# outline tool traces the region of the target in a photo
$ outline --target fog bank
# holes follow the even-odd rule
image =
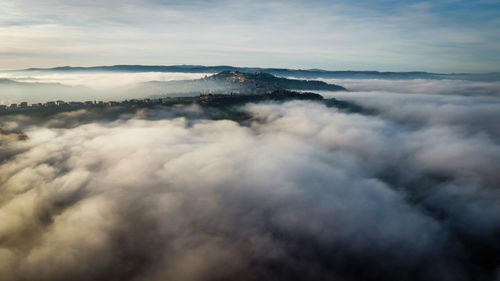
[[[54,72],[30,71],[28,72],[8,72],[0,73],[0,104],[19,103],[25,101],[32,103],[44,102],[57,100],[72,101],[101,100],[107,101],[112,100],[121,100],[135,98],[144,98],[153,95],[170,94],[174,93],[177,89],[170,89],[161,84],[149,83],[147,82],[162,82],[178,80],[187,80],[198,79],[208,74],[190,73],[158,73],[154,72],[142,73],[98,72],[78,72],[74,73]]]
[[[461,122],[407,122],[391,110],[381,115],[347,114],[319,103],[295,101],[282,104],[249,104],[243,109],[253,116],[253,122],[246,124],[225,120],[215,121],[207,119],[204,108],[192,107],[147,110],[114,118],[84,122],[89,112],[81,111],[63,114],[42,122],[21,116],[0,120],[0,127],[26,133],[25,141],[5,133],[0,148],[0,266],[3,280],[307,280],[315,279],[354,280],[496,280],[500,263],[500,176],[497,171],[500,158],[500,148],[495,129],[473,130]],[[403,107],[407,116],[413,116],[411,108]],[[478,101],[469,106],[474,109],[483,105]],[[477,115],[480,109],[469,112],[469,117]],[[384,100],[399,102],[387,95]]]
[[[479,96],[487,96],[500,97],[500,81],[475,81],[436,79],[412,79],[404,80],[382,79],[320,79],[319,80],[329,83],[338,84],[342,85],[351,91],[360,92],[369,92],[376,91],[399,93],[423,94],[440,95],[457,95],[478,97]]]

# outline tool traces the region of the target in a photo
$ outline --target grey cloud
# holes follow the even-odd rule
[[[197,114],[189,120],[167,110],[153,109],[123,118],[105,119],[98,122],[83,122],[86,111],[66,114],[41,125],[24,119],[8,119],[2,126],[24,131],[29,140],[8,142],[0,150],[16,151],[14,156],[0,164],[0,267],[6,280],[307,280],[315,279],[370,280],[493,280],[497,277],[498,259],[500,255],[499,182],[495,167],[500,159],[500,147],[489,135],[469,134],[447,123],[429,124],[424,127],[410,126],[381,117],[342,113],[317,103],[291,102],[283,104],[251,104],[243,108],[255,118],[247,127],[228,120],[214,121]]]

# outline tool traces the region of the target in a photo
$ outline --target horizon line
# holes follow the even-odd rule
[[[9,69],[1,70],[6,72],[29,71],[37,71],[35,70],[45,71],[56,70],[65,68],[70,69],[86,69],[99,68],[122,67],[132,66],[147,67],[177,67],[206,68],[225,67],[243,69],[254,69],[271,70],[294,71],[321,72],[360,72],[384,74],[391,73],[406,73],[408,74],[415,73],[441,75],[477,75],[500,74],[500,71],[480,72],[431,72],[418,70],[406,71],[391,71],[369,70],[368,69],[362,70],[353,70],[349,69],[343,70],[336,70],[317,68],[297,68],[275,67],[245,66],[223,65],[210,65],[188,64],[174,64],[170,65],[162,64],[114,64],[111,65],[76,66],[64,65],[49,67],[31,67],[20,69]]]

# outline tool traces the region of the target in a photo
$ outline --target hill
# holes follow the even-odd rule
[[[147,82],[146,84],[164,87],[166,92],[190,93],[215,94],[262,94],[279,90],[291,89],[292,90],[316,90],[339,91],[348,91],[343,87],[338,85],[330,84],[320,81],[290,79],[277,77],[268,73],[258,72],[253,72],[249,73],[237,71],[224,71],[217,74],[200,79],[190,80],[185,80],[162,82]]]

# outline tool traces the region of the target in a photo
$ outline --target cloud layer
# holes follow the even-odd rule
[[[351,92],[347,93],[337,92],[323,92],[322,94],[328,97],[334,97],[360,105],[366,109],[375,111],[380,115],[390,120],[409,125],[428,126],[433,126],[437,125],[454,127],[454,129],[470,134],[486,134],[491,137],[496,141],[500,141],[500,126],[497,121],[500,120],[500,100],[495,97],[483,97],[452,95],[411,94],[384,92],[376,91],[374,92]]]
[[[500,150],[496,133],[469,130],[468,124],[443,122],[411,122],[392,113],[370,116],[344,113],[318,103],[289,102],[284,104],[249,104],[243,108],[253,116],[253,122],[242,124],[226,120],[215,121],[207,119],[205,110],[197,107],[147,110],[100,120],[84,111],[63,114],[50,119],[39,120],[11,117],[1,120],[6,132],[23,131],[29,138],[21,141],[11,133],[2,134],[0,174],[0,269],[5,280],[307,280],[313,279],[366,280],[496,280],[500,263],[500,176],[497,172]],[[482,104],[470,104],[473,109]]]
[[[136,73],[112,72],[40,72],[33,71],[27,72],[16,71],[18,72],[0,72],[0,104],[18,103],[24,101],[32,103],[59,100],[121,100],[135,98],[139,98],[157,95],[179,94],[186,90],[154,82],[198,79],[215,73],[173,73],[151,72]],[[461,96],[480,97],[500,97],[500,81],[480,81],[417,79],[402,80],[380,79],[320,79],[328,83],[343,86],[352,92],[377,92],[370,96],[376,96],[382,92],[405,94]],[[22,84],[8,83],[11,80]]]
[[[153,95],[159,95],[171,93],[176,91],[160,84],[147,82],[157,81],[188,80],[201,78],[207,74],[200,73],[193,74],[189,73],[127,73],[105,72],[77,73],[45,72],[5,72],[0,74],[0,104],[19,103],[25,101],[32,103],[60,100],[69,101],[104,100],[121,100],[133,98],[141,98]]]
[[[328,83],[344,85],[347,88],[352,91],[383,91],[397,93],[428,94],[435,95],[452,95],[475,96],[493,96],[500,97],[500,82],[496,81],[490,82],[468,81],[460,80],[444,80],[414,79],[404,80],[382,79],[319,79]]]

